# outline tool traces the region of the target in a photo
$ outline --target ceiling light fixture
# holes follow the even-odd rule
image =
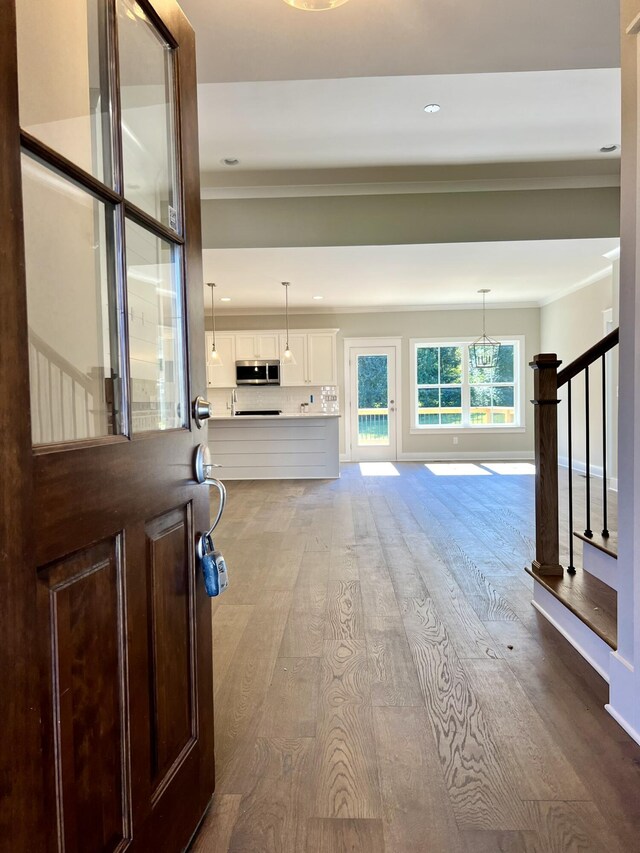
[[[320,295],[316,295],[312,297],[312,299],[317,301],[325,299],[324,298],[324,297]]]
[[[226,157],[221,160],[221,163],[226,166],[231,167],[238,166],[240,162],[238,158],[234,157]]]
[[[477,292],[482,294],[483,303],[483,332],[480,338],[473,342],[469,348],[470,359],[473,368],[489,370],[494,369],[497,365],[499,352],[501,345],[499,342],[491,338],[486,335],[486,294],[491,291],[488,289],[481,289]]]
[[[283,359],[284,364],[294,365],[296,364],[296,360],[289,346],[289,326],[288,303],[288,291],[290,286],[290,282],[282,282],[282,285],[285,289],[285,307],[286,329],[286,344]]]
[[[334,9],[346,3],[349,0],[283,0],[289,5],[300,10],[311,11],[322,11]]]
[[[229,302],[231,301],[231,297],[225,296],[226,297],[221,297],[220,301],[223,302]]]
[[[213,335],[211,352],[209,358],[209,362],[211,366],[218,367],[223,365],[222,360],[216,348],[216,331],[215,316],[214,293],[215,283],[208,283],[208,285],[211,289],[211,304],[213,323]]]
[[[441,108],[439,104],[435,103],[429,103],[431,104],[427,104],[424,108],[425,113],[435,113],[439,112]]]
[[[601,153],[612,153],[619,149],[619,145],[615,144],[610,144],[601,147],[600,150]]]

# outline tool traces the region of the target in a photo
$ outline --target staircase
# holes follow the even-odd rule
[[[531,365],[535,372],[534,398],[535,414],[536,498],[536,555],[531,567],[524,569],[535,579],[533,604],[599,672],[608,681],[610,652],[617,648],[617,533],[612,528],[612,496],[607,469],[610,435],[607,413],[608,367],[620,339],[616,329],[562,370],[556,354],[542,354],[535,357]],[[559,467],[559,409],[562,416],[566,454],[566,471]],[[596,446],[601,455],[601,466],[593,466],[592,459]],[[579,408],[573,404],[578,393],[582,397]],[[585,456],[581,461],[576,458],[582,450]],[[599,386],[594,396],[594,380]],[[557,399],[561,390],[565,399]]]

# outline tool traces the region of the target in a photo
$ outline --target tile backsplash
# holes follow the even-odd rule
[[[285,387],[280,386],[272,387],[267,386],[253,387],[244,386],[236,389],[238,402],[236,407],[240,410],[253,410],[276,409],[286,414],[299,413],[303,403],[309,404],[306,410],[308,414],[319,413],[339,413],[338,390],[336,386]],[[208,400],[212,403],[215,416],[231,415],[231,389],[220,389],[208,387]]]

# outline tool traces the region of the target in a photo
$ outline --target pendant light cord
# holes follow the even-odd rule
[[[286,329],[286,350],[289,351],[289,330],[288,307],[288,296],[289,282],[283,282],[283,286],[285,287],[285,307]]]
[[[211,295],[212,315],[213,337],[213,350],[217,349],[216,348],[216,323],[214,301],[214,287],[217,286],[213,283],[209,283],[209,287],[211,288]]]

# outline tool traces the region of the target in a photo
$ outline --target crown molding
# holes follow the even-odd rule
[[[442,311],[482,310],[482,306],[475,301],[471,303],[426,304],[418,305],[329,307],[317,308],[312,307],[304,308],[289,308],[289,315],[330,315],[353,314],[388,313],[406,313]],[[237,308],[227,313],[216,308],[216,320],[227,319],[238,316],[270,316],[285,315],[281,308],[255,307],[244,309]],[[487,306],[486,311],[524,309],[535,309],[540,307],[540,303],[536,301],[523,301],[521,302],[506,302]],[[205,312],[205,317],[211,317],[211,312]]]
[[[582,280],[552,296],[542,299],[538,303],[539,307],[544,307],[553,303],[571,294],[598,282],[612,275],[612,265],[601,270]]]
[[[443,193],[493,192],[523,190],[572,189],[611,187],[620,187],[620,177],[614,174],[602,174],[547,177],[518,177],[458,180],[408,182],[341,183],[329,184],[232,186],[201,187],[201,200],[222,200],[264,198],[288,198],[330,196],[388,195]]]

